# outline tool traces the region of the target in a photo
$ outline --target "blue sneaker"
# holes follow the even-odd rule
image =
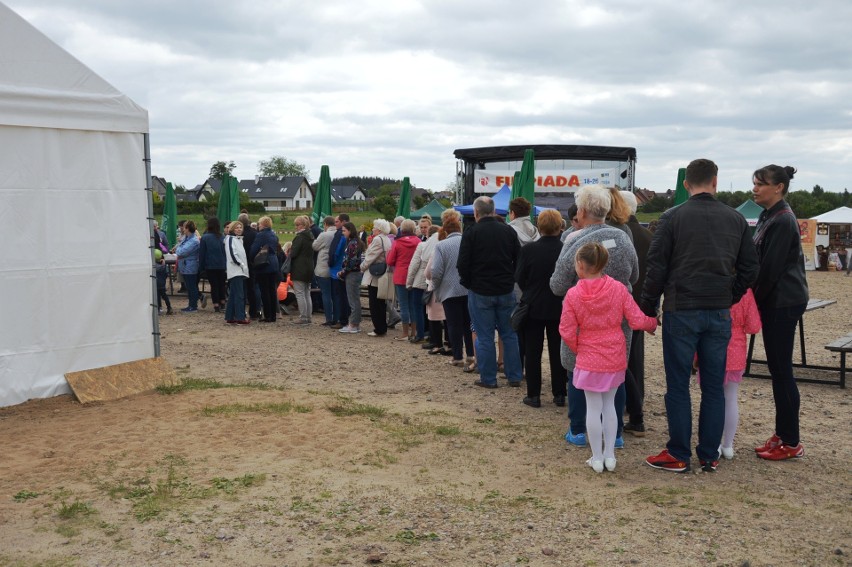
[[[189,307],[181,309],[181,311],[187,313],[192,312],[196,312],[198,308],[194,308]]]
[[[565,436],[565,440],[570,444],[579,447],[586,447],[587,444],[586,435],[585,433],[572,434],[569,428]]]
[[[615,449],[623,449],[624,447],[624,441],[623,436],[618,436],[615,441],[614,446]]]

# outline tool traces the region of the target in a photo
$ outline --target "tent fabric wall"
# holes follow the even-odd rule
[[[0,3],[0,148],[0,238],[5,246],[0,269],[0,407],[69,392],[64,373],[154,357],[151,295],[152,283],[144,141],[148,114]],[[36,101],[8,94],[35,91],[50,92]],[[99,101],[81,109],[80,100]],[[39,48],[35,53],[25,51],[31,44]]]

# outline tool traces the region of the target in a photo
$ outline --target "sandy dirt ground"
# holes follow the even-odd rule
[[[185,380],[207,379],[236,387],[142,394],[118,401],[83,405],[66,396],[0,409],[0,565],[488,565],[852,565],[850,391],[835,386],[802,384],[802,437],[807,453],[803,459],[772,464],[758,459],[751,450],[773,432],[774,415],[770,381],[745,378],[740,392],[741,418],[734,461],[722,461],[717,472],[679,475],[651,469],[642,460],[662,449],[667,439],[660,335],[646,339],[646,438],[626,437],[615,473],[595,474],[585,463],[590,450],[565,447],[566,414],[546,399],[540,410],[522,405],[523,391],[505,386],[490,392],[472,386],[473,378],[418,347],[386,338],[339,334],[319,325],[298,327],[281,320],[274,325],[228,326],[210,309],[162,318],[162,354]],[[805,315],[809,363],[838,364],[838,357],[824,350],[824,345],[852,330],[852,279],[837,273],[809,273],[812,297],[837,299],[837,304]]]

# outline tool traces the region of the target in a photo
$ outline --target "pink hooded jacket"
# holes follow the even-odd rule
[[[631,329],[653,332],[657,326],[656,319],[643,314],[624,285],[608,276],[593,279],[581,279],[565,296],[559,330],[563,339],[570,349],[577,353],[576,368],[597,372],[616,372],[627,369],[627,352],[625,340],[621,327],[622,318],[626,318]]]
[[[761,330],[761,322],[759,313],[751,288],[746,293],[739,302],[731,307],[731,338],[727,350],[726,371],[744,370],[746,366],[747,350],[746,334],[755,334]]]

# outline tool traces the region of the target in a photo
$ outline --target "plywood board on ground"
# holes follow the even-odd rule
[[[65,377],[78,400],[82,403],[111,400],[122,398],[138,393],[152,390],[161,385],[175,385],[180,384],[180,379],[176,375],[174,371],[163,358],[150,358],[141,360],[93,369],[65,374]]]

